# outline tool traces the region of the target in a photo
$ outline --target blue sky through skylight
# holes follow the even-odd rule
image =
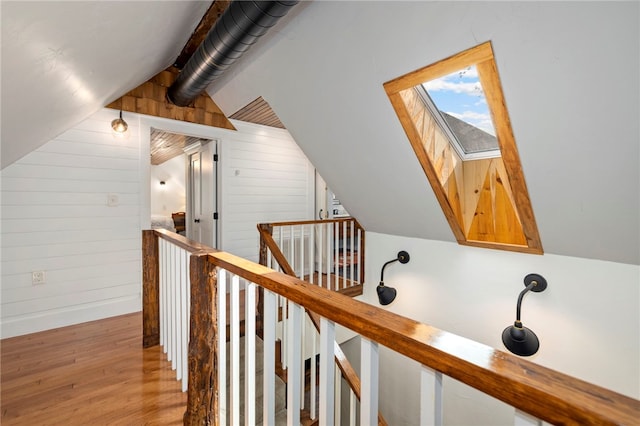
[[[495,132],[482,87],[479,80],[476,66],[471,66],[466,68],[423,84],[424,89],[426,90],[438,109],[455,117],[494,136]]]

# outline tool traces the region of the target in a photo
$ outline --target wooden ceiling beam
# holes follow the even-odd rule
[[[181,70],[189,59],[204,40],[206,36],[217,20],[228,7],[231,2],[228,0],[215,0],[203,16],[200,22],[185,45],[174,63],[174,67]]]

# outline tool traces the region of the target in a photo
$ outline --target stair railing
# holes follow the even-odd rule
[[[294,276],[313,284],[349,295],[354,296],[362,294],[362,286],[364,282],[365,260],[365,231],[355,218],[347,218],[311,221],[301,221],[266,223],[257,225],[260,236],[260,259],[259,263],[277,268],[285,260],[292,268]]]
[[[310,310],[320,316],[320,397],[319,424],[334,425],[334,394],[335,368],[333,347],[336,323],[346,327],[361,335],[361,387],[360,424],[376,424],[378,411],[378,348],[380,344],[421,364],[421,388],[407,392],[421,392],[420,421],[425,424],[442,424],[442,375],[446,375],[515,407],[519,421],[530,416],[555,424],[636,424],[640,414],[640,401],[566,375],[512,355],[401,316],[224,252],[189,246],[190,308],[188,364],[188,400],[184,420],[185,425],[226,424],[226,414],[232,424],[238,423],[239,392],[232,391],[229,395],[231,411],[227,414],[224,388],[226,361],[222,344],[225,332],[226,283],[231,283],[231,318],[238,320],[237,296],[233,296],[234,289],[244,285],[249,302],[245,307],[247,321],[256,315],[255,304],[251,302],[260,288],[264,293],[263,424],[274,424],[274,401],[269,400],[274,393],[274,347],[276,323],[276,296],[286,297],[288,314],[294,326],[289,328],[290,342],[301,342],[301,327],[304,309]],[[189,245],[189,241],[175,234],[158,230],[144,232],[144,286],[145,302],[155,303],[155,309],[145,306],[145,342],[150,343],[159,338],[159,300],[148,287],[159,286],[159,250],[152,239],[163,239],[178,246]],[[287,400],[287,424],[300,424],[300,385],[303,372],[300,345],[291,344],[287,349],[290,355]],[[251,337],[245,344],[245,369],[256,361]],[[239,375],[238,350],[230,349],[235,360],[230,363],[232,381]],[[250,420],[257,406],[249,397],[244,404],[244,417]],[[245,398],[255,393],[255,381],[245,380]]]
[[[354,218],[345,219],[273,223],[257,225],[260,235],[260,264],[279,270],[290,276],[297,277],[313,284],[352,296],[362,294],[362,281],[364,274],[364,230]],[[336,392],[340,392],[339,380],[344,379],[350,390],[350,413],[355,413],[355,403],[360,400],[360,380],[355,370],[345,355],[338,343],[334,341],[334,354],[336,364],[339,368],[339,374],[336,370]],[[320,317],[306,308],[306,313],[315,329],[311,336],[306,336],[311,342],[312,347],[310,357],[310,401],[315,401],[316,382],[315,357],[317,349],[316,342],[317,335],[320,331]],[[308,408],[310,420],[317,420],[316,406],[312,403]],[[380,412],[378,416],[378,425],[387,424]],[[287,333],[281,333],[284,345],[287,346]],[[323,243],[327,250],[324,260],[319,258],[324,254]],[[286,352],[285,350],[282,364],[286,368]],[[291,263],[300,265],[297,271],[292,267]],[[336,395],[336,405],[340,400],[340,396]],[[288,325],[285,318],[283,328]],[[313,242],[319,240],[318,245]]]

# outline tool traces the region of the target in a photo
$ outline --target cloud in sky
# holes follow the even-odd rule
[[[473,111],[465,111],[461,113],[452,111],[445,111],[450,115],[455,117],[480,129],[494,136],[495,136],[495,132],[491,118],[489,113],[481,113]]]
[[[471,66],[428,82],[423,83],[423,86],[439,110],[443,111],[480,129],[495,136],[495,132],[482,87],[479,80],[476,66]]]

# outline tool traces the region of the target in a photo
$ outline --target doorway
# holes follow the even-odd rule
[[[219,142],[215,139],[188,135],[169,130],[161,130],[154,126],[149,126],[151,167],[150,178],[151,183],[150,204],[152,227],[159,227],[180,233],[188,238],[213,248],[218,248],[219,221],[217,220],[218,192],[217,153]],[[175,217],[184,220],[182,233]]]
[[[187,237],[213,248],[218,248],[219,221],[218,214],[218,140],[201,140],[184,148],[187,174],[186,191],[187,210],[186,221],[186,231]]]

